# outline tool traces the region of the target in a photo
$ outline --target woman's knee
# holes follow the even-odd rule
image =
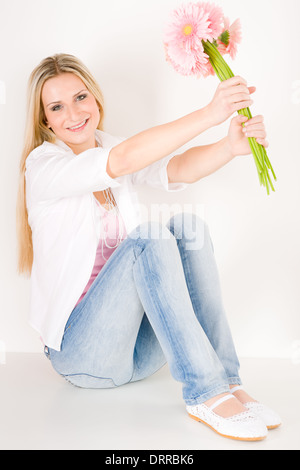
[[[164,224],[156,221],[146,221],[135,228],[129,235],[130,239],[137,240],[139,239],[144,240],[153,240],[170,239],[174,238],[173,235]]]
[[[171,246],[174,251],[177,247],[176,240],[174,236],[167,227],[159,222],[153,221],[149,221],[139,225],[131,232],[129,236],[133,242],[133,248],[134,254],[136,258],[147,248],[158,252],[156,253],[161,253],[161,250],[165,250],[166,248]]]
[[[210,239],[209,230],[207,223],[200,217],[196,214],[192,213],[187,213],[183,212],[175,215],[170,219],[167,225],[169,229],[177,240],[183,240],[188,244],[187,248],[191,250],[196,250],[202,248],[206,240]]]

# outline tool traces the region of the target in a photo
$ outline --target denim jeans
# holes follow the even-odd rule
[[[45,351],[55,370],[71,383],[82,388],[112,388],[143,379],[153,374],[167,362],[173,378],[182,383],[183,399],[187,405],[199,404],[219,394],[229,391],[229,384],[241,384],[238,360],[223,305],[219,277],[208,227],[199,217],[193,214],[181,213],[171,218],[166,226],[158,222],[146,222],[136,227],[114,252],[100,272],[82,301],[74,308],[67,323],[61,345],[61,352],[46,347]]]

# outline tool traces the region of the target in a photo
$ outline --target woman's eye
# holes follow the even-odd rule
[[[52,108],[51,109],[52,111],[56,111],[60,109],[62,107],[59,105],[57,105]]]
[[[87,96],[88,95],[84,94],[79,96],[78,95],[77,100],[81,101],[85,99]]]

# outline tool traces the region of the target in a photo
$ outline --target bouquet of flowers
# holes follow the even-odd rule
[[[167,61],[181,74],[186,76],[207,77],[215,74],[222,82],[235,76],[223,56],[228,53],[233,60],[236,56],[238,45],[241,41],[241,24],[239,18],[231,26],[229,19],[225,18],[221,8],[208,2],[200,2],[196,3],[188,3],[173,11],[171,19],[166,28],[164,39],[164,43]],[[260,145],[254,137],[249,137],[249,142],[258,173],[260,184],[266,187],[269,196],[270,188],[275,191],[269,171],[276,182],[276,177],[264,146]],[[239,110],[239,114],[252,118],[250,108]]]

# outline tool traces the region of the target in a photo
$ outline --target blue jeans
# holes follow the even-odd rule
[[[73,310],[67,323],[61,345],[61,352],[46,347],[45,351],[56,371],[74,385],[85,388],[112,388],[143,379],[153,374],[167,362],[173,378],[182,383],[184,400],[187,405],[199,404],[219,394],[229,391],[229,384],[242,384],[239,375],[239,364],[222,302],[219,277],[207,224],[194,214],[182,213],[171,218],[166,226],[157,222],[147,222],[136,227],[113,253],[83,299]]]

